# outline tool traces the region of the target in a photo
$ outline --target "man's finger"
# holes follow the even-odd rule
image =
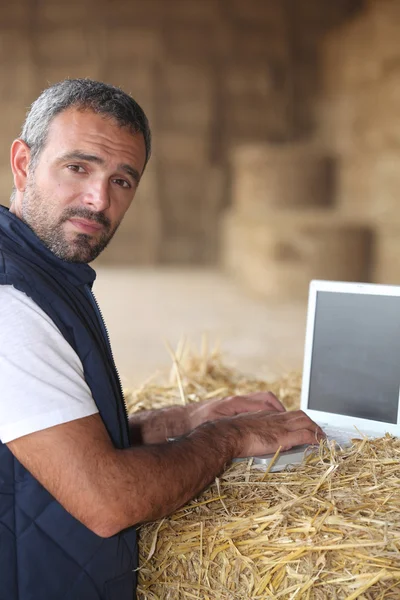
[[[306,414],[301,411],[295,411],[299,414],[293,414],[293,417],[288,419],[285,425],[287,429],[291,431],[302,430],[309,430],[315,434],[316,431],[321,437],[325,435],[321,427],[309,418]],[[289,415],[292,413],[286,413]]]
[[[301,430],[308,430],[312,433],[313,439],[325,439],[325,434],[320,426],[309,418],[303,411],[297,410],[299,411],[292,411],[271,415],[268,411],[264,411],[263,415],[267,420],[272,430],[275,423],[282,427],[289,433]],[[271,421],[275,422],[271,423]]]
[[[289,449],[295,446],[303,445],[308,444],[318,444],[324,437],[318,432],[314,431],[314,432],[309,429],[299,429],[297,430],[288,432],[285,440],[283,443],[284,449]]]
[[[295,410],[293,411],[289,411],[285,414],[287,415],[281,416],[288,422],[292,422],[296,423],[300,422],[305,424],[306,428],[308,423],[309,424],[316,425],[316,424],[304,411],[300,410]]]

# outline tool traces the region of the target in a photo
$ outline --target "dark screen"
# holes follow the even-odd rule
[[[328,292],[318,292],[317,296],[308,406],[310,409],[396,424],[397,420],[400,379],[400,297]]]

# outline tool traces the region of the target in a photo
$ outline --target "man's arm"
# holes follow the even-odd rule
[[[129,526],[145,521],[158,519],[176,510],[208,485],[234,457],[248,456],[273,452],[281,445],[283,450],[303,443],[316,443],[323,434],[321,429],[300,411],[271,414],[263,411],[219,420],[202,425],[186,436],[171,443],[130,448],[125,450],[115,449],[98,414],[23,436],[7,444],[13,454],[71,514],[99,536],[108,537]]]
[[[271,392],[257,392],[244,395],[239,395],[202,401],[185,405],[176,405],[156,410],[140,411],[131,415],[129,421],[132,445],[162,443],[169,439],[188,433],[203,423],[225,417],[231,417],[244,413],[256,412],[262,410],[267,410],[273,412],[284,412],[285,408],[275,395]]]

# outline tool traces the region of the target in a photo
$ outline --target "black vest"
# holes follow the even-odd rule
[[[5,445],[0,442],[0,600],[133,600],[136,583],[137,553],[136,533],[133,527],[107,539],[100,538],[69,514],[15,458]],[[105,426],[115,446],[121,449],[130,446],[127,416],[120,383],[114,364],[107,333],[101,315],[91,291],[96,272],[88,265],[67,263],[48,250],[30,228],[4,207],[0,205],[0,284],[10,284],[32,298],[54,322],[79,357],[83,365],[85,377]]]

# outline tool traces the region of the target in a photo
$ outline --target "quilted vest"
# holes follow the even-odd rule
[[[0,443],[0,600],[134,600],[138,559],[135,528],[129,528],[108,539],[99,537],[68,513],[51,495],[14,457],[5,444]],[[89,265],[68,263],[58,258],[48,250],[30,228],[6,208],[0,205],[0,284],[10,284],[32,298],[49,316],[78,355],[83,365],[85,377],[105,426],[115,446],[120,449],[130,447],[127,416],[118,375],[116,371],[104,322],[91,290],[96,274]],[[70,493],[80,493],[77,488]]]

